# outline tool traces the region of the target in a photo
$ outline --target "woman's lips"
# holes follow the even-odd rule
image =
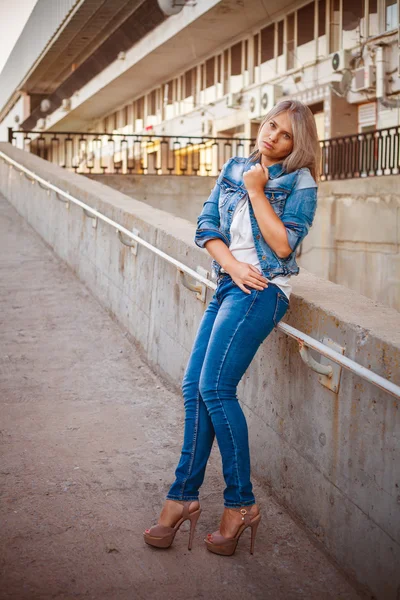
[[[273,150],[273,146],[267,142],[266,141],[263,142],[265,146],[268,150]]]

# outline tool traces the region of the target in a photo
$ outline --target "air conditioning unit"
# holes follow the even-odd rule
[[[261,98],[260,95],[260,90],[261,89],[257,88],[251,91],[249,98],[249,118],[251,119],[255,119],[260,118],[261,114],[260,103]]]
[[[282,87],[277,85],[266,84],[261,86],[260,99],[260,103],[261,115],[263,116],[269,112],[275,105],[280,98],[282,97],[283,93]]]
[[[42,113],[46,113],[50,111],[51,107],[51,103],[49,99],[47,98],[46,98],[42,100],[40,104],[40,109]]]
[[[69,98],[64,98],[62,101],[61,106],[62,110],[66,112],[70,111],[71,107],[71,99]]]
[[[177,14],[181,11],[182,11],[184,4],[182,2],[178,4],[173,0],[158,0],[158,4],[162,11],[168,16],[172,16]]]
[[[332,54],[331,63],[333,72],[341,72],[346,69],[350,69],[351,68],[350,64],[352,60],[352,56],[350,50],[341,50]]]
[[[362,67],[355,69],[354,73],[353,84],[353,92],[359,92],[370,89],[375,86],[376,80],[376,73],[375,68],[372,64],[366,67]]]
[[[242,95],[239,91],[235,93],[229,93],[226,97],[226,107],[229,108],[236,109],[241,108],[242,100]]]
[[[265,116],[273,107],[282,96],[284,94],[281,86],[269,84],[265,84],[255,89],[250,93],[249,102],[249,115],[250,119],[259,119]]]

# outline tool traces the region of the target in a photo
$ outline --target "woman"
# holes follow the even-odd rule
[[[169,491],[157,525],[144,531],[144,540],[151,545],[164,548],[170,546],[179,527],[188,518],[190,522],[189,550],[200,511],[198,496],[215,435],[221,453],[226,487],[224,491],[224,510],[219,529],[205,539],[207,549],[217,554],[230,555],[234,553],[240,536],[246,527],[251,527],[251,553],[253,553],[256,533],[261,517],[252,489],[247,424],[236,395],[237,386],[260,345],[287,312],[291,289],[290,278],[300,272],[295,259],[296,250],[311,226],[316,209],[319,156],[319,145],[314,118],[309,108],[297,101],[285,100],[275,106],[261,123],[257,138],[256,149],[248,159],[234,157],[225,164],[214,188],[199,217],[195,240],[198,246],[205,247],[213,259],[213,268],[217,277],[217,289],[202,319],[183,380],[183,391],[185,410],[185,430],[181,457],[175,472],[176,478]]]

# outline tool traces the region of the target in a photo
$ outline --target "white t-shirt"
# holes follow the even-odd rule
[[[248,263],[253,265],[262,273],[254,243],[249,210],[249,204],[246,196],[237,203],[233,217],[230,230],[231,238],[231,242],[229,248],[233,255],[238,261]],[[290,281],[290,275],[285,276],[277,276],[270,281],[279,287],[289,299],[292,288]]]

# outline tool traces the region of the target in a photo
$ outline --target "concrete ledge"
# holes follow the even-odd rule
[[[94,174],[86,176],[93,180],[109,186],[131,197],[142,201],[151,206],[168,212],[176,216],[181,217],[195,223],[203,205],[215,183],[215,177],[185,176],[179,176],[169,175],[165,176],[149,175],[132,175]]]
[[[343,195],[346,196],[365,196],[380,195],[383,190],[385,194],[392,194],[398,197],[399,193],[399,189],[400,179],[399,175],[385,175],[382,176],[358,178],[343,180],[337,180],[321,182],[319,188],[319,196]]]
[[[248,420],[254,474],[268,484],[283,503],[319,538],[331,555],[350,575],[369,588],[381,600],[398,600],[400,588],[400,406],[393,398],[348,372],[342,372],[339,394],[335,394],[318,383],[318,376],[301,362],[295,341],[275,330],[262,346],[240,385],[239,396]],[[176,282],[176,269],[141,247],[136,258],[121,244],[112,228],[100,222],[95,230],[80,208],[72,205],[68,211],[55,197],[0,161],[0,190],[63,260],[68,263],[102,303],[135,338],[153,367],[179,386],[204,305]],[[288,322],[318,339],[327,336],[345,347],[345,355],[400,384],[400,314],[350,290],[303,272],[295,281]],[[144,238],[193,268],[200,264],[209,268],[209,256],[193,244],[194,224],[132,199],[108,187],[64,170],[5,144],[0,144],[0,149],[19,162],[129,228],[136,227]]]
[[[342,285],[390,307],[400,310],[400,232],[397,215],[400,209],[400,197],[398,193],[400,177],[396,176],[373,177],[341,181],[320,182],[318,193],[318,208],[314,224],[303,244],[298,264],[318,276]],[[90,177],[145,203],[196,223],[199,213],[215,182],[214,178],[190,176],[122,175],[103,174]]]

